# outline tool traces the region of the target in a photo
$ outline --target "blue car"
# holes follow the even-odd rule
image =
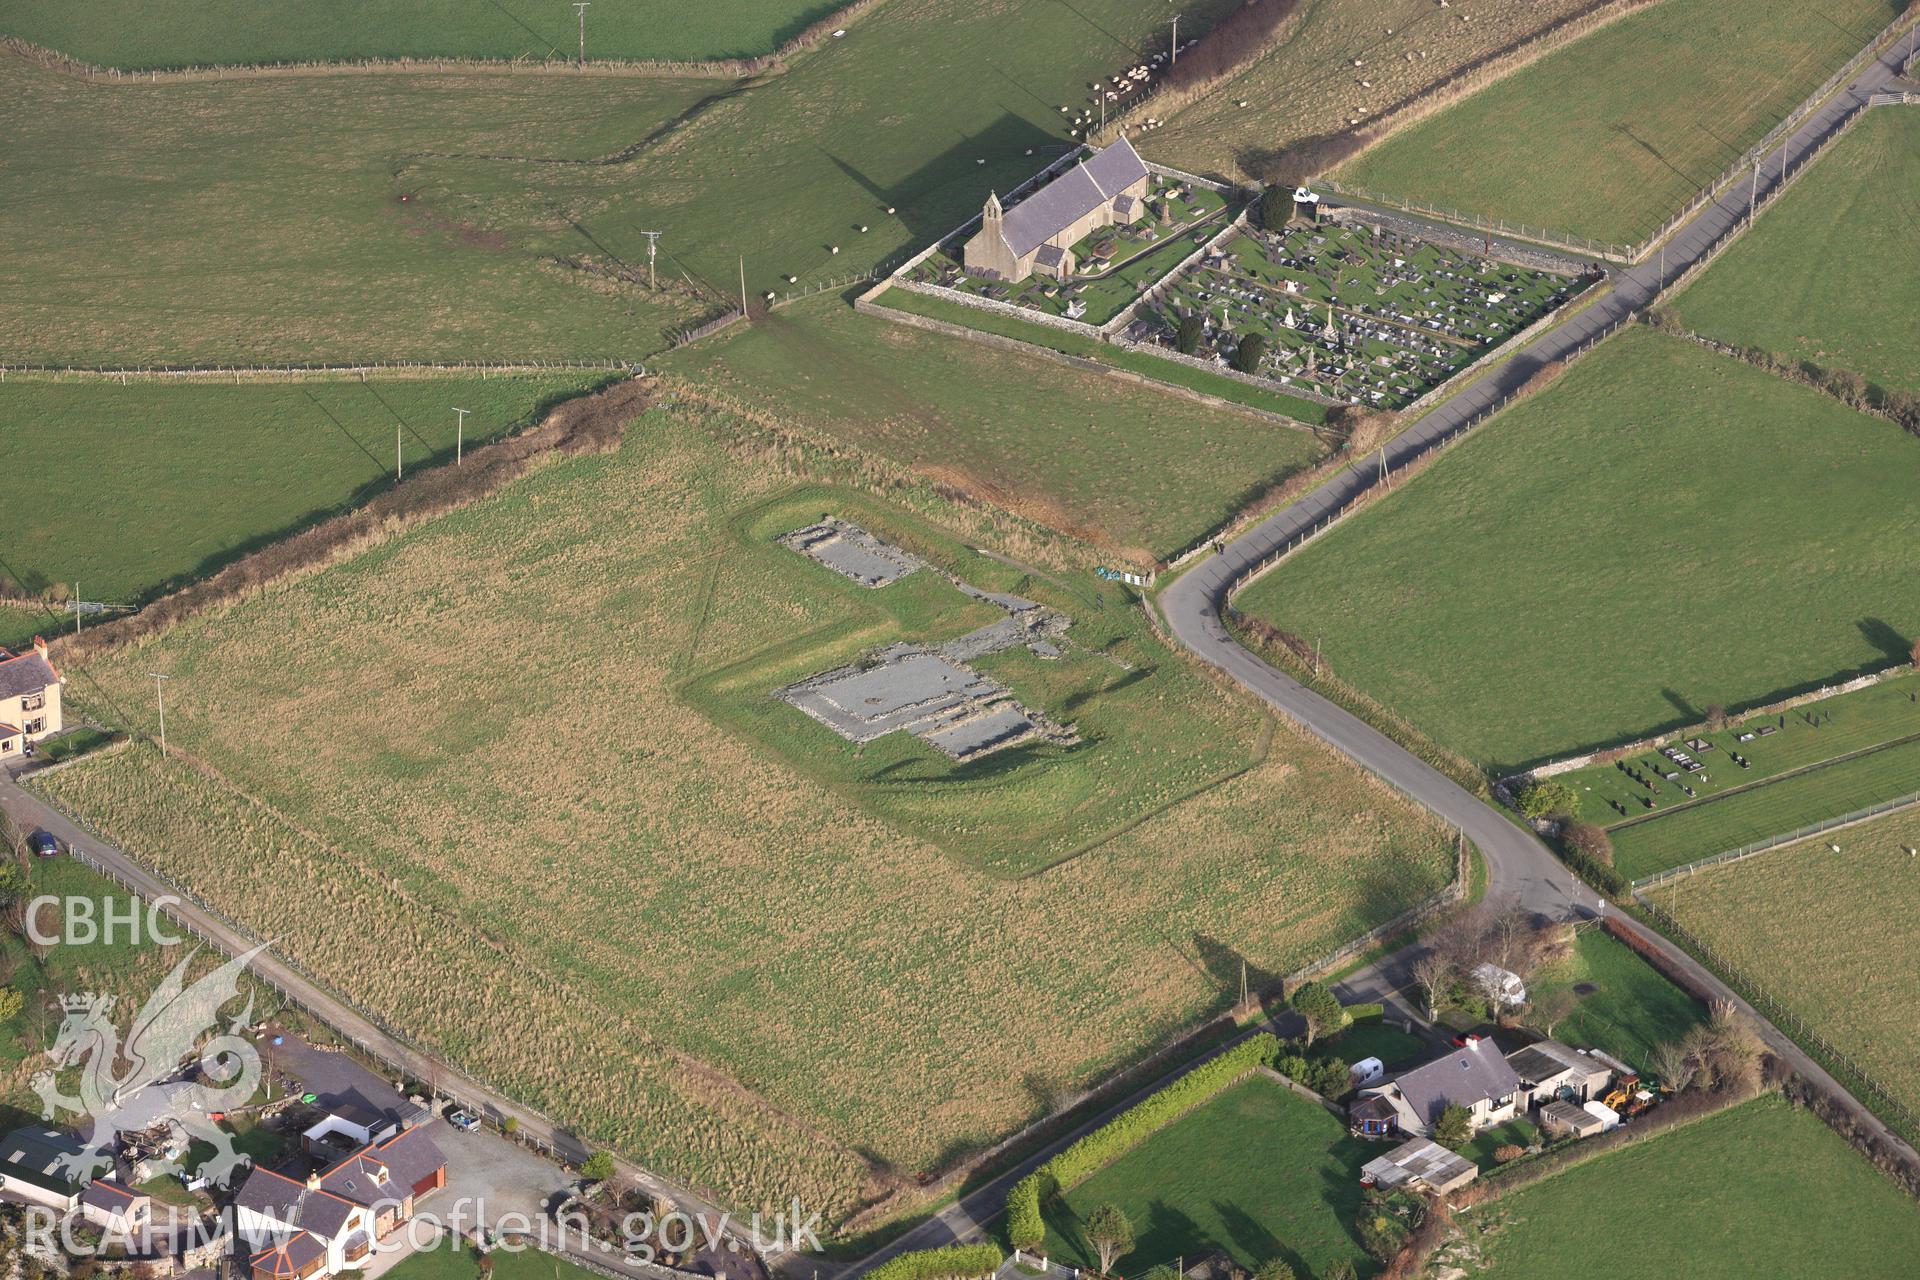
[[[63,851],[60,840],[51,833],[44,830],[36,830],[29,838],[29,846],[35,855],[41,857],[56,857]]]

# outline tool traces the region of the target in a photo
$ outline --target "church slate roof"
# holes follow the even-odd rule
[[[1003,234],[1011,251],[1023,258],[1073,223],[1148,175],[1147,166],[1124,136],[1111,145],[1059,175],[1004,213]]]

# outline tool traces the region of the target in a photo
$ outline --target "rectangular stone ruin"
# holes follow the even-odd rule
[[[917,557],[884,541],[856,525],[830,517],[824,517],[821,521],[780,536],[778,542],[871,590],[883,587],[923,567],[925,563]]]

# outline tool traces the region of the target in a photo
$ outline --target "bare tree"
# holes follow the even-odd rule
[[[1535,998],[1531,1004],[1529,1012],[1530,1021],[1550,1039],[1553,1035],[1556,1027],[1577,1008],[1578,1000],[1570,988],[1556,987]]]
[[[1664,1041],[1655,1045],[1649,1055],[1648,1063],[1662,1087],[1671,1093],[1678,1093],[1686,1089],[1695,1077],[1696,1065],[1685,1044],[1679,1041]]]
[[[1440,1000],[1456,976],[1456,971],[1450,958],[1437,948],[1431,948],[1416,959],[1411,967],[1411,975],[1421,990],[1427,1006],[1427,1015],[1430,1019],[1438,1017]]]
[[[1529,945],[1534,929],[1532,915],[1515,901],[1492,915],[1484,932],[1484,954],[1500,967],[1518,973],[1527,966]]]

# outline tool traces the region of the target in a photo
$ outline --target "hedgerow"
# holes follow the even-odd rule
[[[987,1276],[995,1272],[1004,1260],[998,1247],[991,1244],[961,1245],[904,1253],[881,1264],[867,1273],[869,1280],[954,1280],[958,1278]]]
[[[1046,1231],[1040,1208],[1045,1202],[1107,1164],[1180,1115],[1221,1092],[1258,1067],[1271,1066],[1279,1052],[1279,1042],[1271,1033],[1261,1032],[1198,1067],[1075,1142],[1010,1188],[1006,1203],[1009,1240],[1018,1249],[1037,1249],[1044,1243]]]

